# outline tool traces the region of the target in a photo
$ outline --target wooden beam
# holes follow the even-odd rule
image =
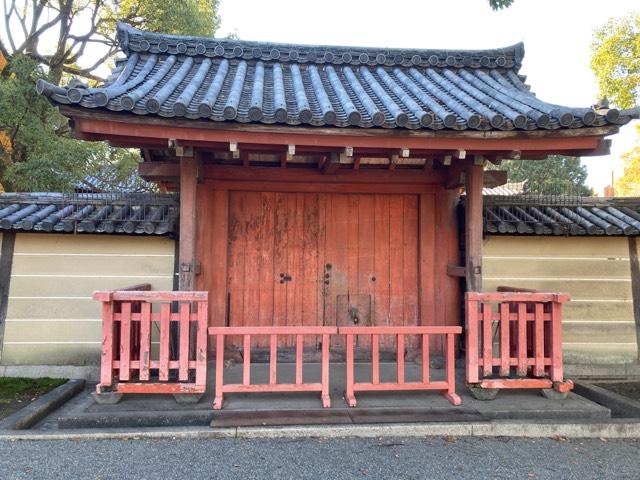
[[[433,192],[440,187],[431,184],[371,183],[334,183],[330,182],[324,183],[284,182],[238,181],[212,180],[214,186],[218,189],[223,189],[231,191],[273,192],[292,193],[350,193],[355,194],[368,193],[391,194],[405,194],[409,195]]]
[[[198,170],[198,160],[194,157],[182,157],[180,160],[180,219],[179,242],[179,291],[193,291],[196,266],[196,201]]]
[[[580,132],[575,136],[567,136],[565,130],[554,132],[554,136],[541,136],[532,132],[518,132],[517,136],[498,136],[486,131],[482,137],[461,135],[452,137],[447,134],[421,131],[420,135],[413,131],[394,131],[392,136],[378,129],[373,132],[369,131],[364,134],[360,130],[332,129],[278,129],[269,131],[251,129],[237,130],[229,130],[214,122],[206,122],[206,127],[200,122],[191,121],[186,123],[177,122],[157,124],[151,117],[145,116],[146,123],[137,123],[135,116],[126,115],[126,120],[121,117],[113,117],[108,120],[97,118],[75,118],[75,131],[81,134],[99,134],[94,138],[108,140],[111,135],[133,137],[147,140],[153,138],[176,138],[184,142],[195,141],[218,143],[231,141],[250,144],[281,145],[294,144],[298,146],[308,145],[338,148],[343,146],[388,149],[408,148],[414,150],[464,150],[468,153],[494,151],[542,151],[550,153],[560,153],[566,150],[595,150],[600,148],[601,135],[614,133],[610,131],[587,129],[572,129]]]
[[[465,203],[465,253],[466,287],[467,291],[473,291],[478,292],[482,290],[482,243],[483,221],[483,201],[482,192],[484,172],[482,166],[471,163],[466,168],[465,188],[466,192]]]
[[[0,359],[2,358],[2,354],[4,342],[4,334],[8,307],[9,291],[11,276],[15,239],[16,235],[14,231],[4,231],[2,234],[2,241],[0,249]]]
[[[203,165],[203,178],[215,180],[242,181],[278,182],[330,183],[363,183],[414,184],[443,184],[447,176],[446,171],[398,170],[391,172],[380,169],[360,170],[355,172],[351,169],[339,169],[330,177],[315,169],[308,169],[300,168],[283,170],[279,168],[269,167],[251,166],[247,168],[241,168],[237,166],[215,165]],[[143,163],[140,167],[141,173],[155,173],[155,166],[148,168]],[[158,168],[169,173],[173,172],[171,166]],[[322,168],[331,160],[328,156]],[[332,160],[337,163],[337,156]]]
[[[487,140],[511,138],[559,138],[596,136],[601,137],[607,136],[618,132],[620,127],[616,125],[607,126],[552,130],[542,129],[530,131],[510,130],[481,131],[477,130],[448,131],[423,129],[407,130],[394,129],[317,127],[296,126],[295,131],[302,135],[309,134],[319,136],[328,136],[343,135],[355,137],[444,138],[458,139],[465,138],[473,138]],[[292,130],[291,126],[283,125],[248,124],[231,122],[217,122],[204,119],[198,120],[179,118],[166,118],[149,115],[132,115],[128,112],[123,113],[102,111],[67,105],[59,105],[60,113],[77,121],[87,119],[101,121],[108,123],[142,124],[163,127],[183,127],[207,130],[227,131],[232,137],[234,132],[265,133],[271,134],[286,133]],[[450,150],[465,148],[463,144],[449,148]],[[411,148],[411,145],[401,145],[397,148]],[[358,146],[348,143],[342,143],[339,147],[346,145]]]

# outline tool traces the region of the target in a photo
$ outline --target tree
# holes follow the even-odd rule
[[[625,153],[622,157],[624,164],[624,173],[615,183],[615,194],[618,196],[640,196],[640,140],[637,140],[635,147],[629,152]],[[640,125],[637,129],[639,139],[640,139]]]
[[[134,150],[109,148],[105,142],[83,142],[71,138],[67,122],[49,102],[35,91],[34,85],[38,78],[45,78],[44,70],[31,58],[24,55],[13,59],[7,75],[0,77],[0,130],[4,132],[4,140],[0,149],[0,168],[4,190],[59,191],[69,191],[83,182],[84,178],[110,165],[125,178],[137,164],[140,155]]]
[[[0,37],[0,51],[10,62],[13,55],[26,55],[49,68],[50,81],[58,85],[64,72],[94,80],[103,80],[95,71],[117,51],[115,36],[116,19],[148,30],[179,34],[212,36],[219,26],[220,19],[217,14],[219,0],[183,0],[176,2],[161,0],[3,0],[5,36]],[[85,53],[90,45],[93,52],[89,60]],[[42,43],[41,38],[48,38]]]
[[[513,4],[514,0],[489,0],[490,7],[494,10],[499,10],[504,9],[509,7]]]
[[[592,53],[591,62],[591,67],[597,78],[600,94],[606,97],[620,108],[632,108],[640,96],[640,13],[636,12],[619,19],[613,18],[595,32],[591,48]]]
[[[586,185],[587,173],[586,167],[581,165],[579,157],[551,156],[544,160],[509,160],[503,161],[499,168],[507,171],[508,182],[519,182],[526,181],[527,190],[531,193],[550,195],[567,195],[588,196],[592,195],[591,189]]]
[[[618,19],[613,18],[595,32],[591,48],[591,67],[597,77],[600,95],[609,99],[612,103],[621,108],[630,108],[637,104],[640,97],[640,12],[635,12]],[[623,176],[615,182],[615,194],[622,196],[640,196],[640,128],[638,128],[638,138],[636,147],[631,151],[623,155],[624,169]]]
[[[140,156],[136,150],[114,149],[101,142],[82,142],[71,138],[66,119],[43,97],[35,93],[35,81],[42,77],[58,85],[71,74],[92,82],[101,80],[96,70],[116,52],[115,27],[117,17],[146,30],[192,35],[213,35],[220,21],[216,13],[219,0],[183,0],[177,3],[160,0],[3,0],[4,12],[4,31],[0,39],[0,57],[9,62],[0,72],[0,188],[7,190],[22,190],[41,191],[50,190],[69,191],[80,185],[86,176],[99,176],[102,172],[109,171],[109,182],[120,176],[124,179],[133,174]]]

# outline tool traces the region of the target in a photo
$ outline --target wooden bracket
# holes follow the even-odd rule
[[[232,158],[235,159],[239,159],[240,157],[240,151],[238,143],[234,141],[233,141],[229,143],[229,150],[232,154]]]
[[[460,266],[452,264],[448,264],[447,267],[447,275],[453,277],[462,277],[462,278],[466,276],[466,270],[464,266]]]

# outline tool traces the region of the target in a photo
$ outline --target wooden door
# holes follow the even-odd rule
[[[414,325],[418,323],[418,200],[416,195],[343,194],[244,192],[231,192],[229,207],[228,294],[230,325],[338,325],[353,324],[355,319],[361,325]]]

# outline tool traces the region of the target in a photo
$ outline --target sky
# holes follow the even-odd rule
[[[619,17],[633,10],[640,10],[640,2],[636,0],[515,0],[513,7],[495,13],[489,6],[487,0],[276,0],[221,0],[222,26],[215,36],[225,36],[234,31],[244,40],[355,46],[424,48],[475,49],[503,47],[522,41],[525,45],[525,55],[521,71],[539,98],[549,102],[575,107],[588,107],[598,100],[596,80],[589,66],[591,43],[594,31],[611,17]],[[583,158],[589,172],[588,182],[597,194],[602,194],[604,186],[610,183],[612,171],[616,177],[622,174],[621,154],[632,149],[636,139],[636,121],[621,128],[621,133],[612,137],[611,156]]]

